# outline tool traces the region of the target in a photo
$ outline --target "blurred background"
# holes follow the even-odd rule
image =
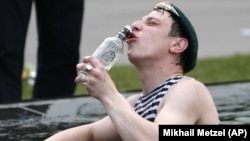
[[[197,32],[199,40],[199,48],[198,57],[202,58],[207,57],[227,56],[239,53],[250,53],[250,20],[249,16],[250,10],[250,0],[211,0],[213,1],[205,0],[175,0],[170,2],[172,2],[178,6],[191,20]],[[135,20],[139,19],[150,11],[157,2],[161,2],[161,0],[107,0],[104,1],[100,0],[85,0],[85,14],[82,31],[81,46],[80,50],[81,56],[93,54],[92,53],[106,37],[115,35],[125,24],[130,24]],[[36,30],[35,11],[33,10],[29,27],[26,44],[26,54],[25,61],[34,65],[36,64],[37,37]],[[128,62],[126,54],[125,53],[117,63],[123,64],[127,64]]]

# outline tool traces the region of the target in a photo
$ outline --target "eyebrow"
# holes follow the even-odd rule
[[[142,19],[145,19],[146,18],[147,20],[157,20],[157,21],[161,21],[159,18],[155,18],[154,16],[145,16]],[[167,11],[164,11],[164,13],[159,12],[161,15],[164,15],[165,13],[168,13],[167,17],[168,16],[168,18],[172,16],[170,12]],[[158,11],[157,11],[158,12]]]
[[[152,20],[161,21],[159,19],[152,17],[147,17],[146,20],[148,21]]]
[[[146,22],[144,23],[150,23],[148,22],[154,21],[158,23],[162,22],[158,19],[152,16],[144,16],[144,17],[139,20]]]

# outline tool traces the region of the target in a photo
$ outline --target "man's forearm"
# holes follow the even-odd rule
[[[118,94],[113,97],[109,99],[106,99],[101,101],[104,106],[106,109],[111,119],[118,131],[123,140],[124,141],[142,141],[140,140],[146,141],[150,141],[157,140],[158,134],[158,125],[143,118],[136,113],[131,106],[127,101],[121,94]]]

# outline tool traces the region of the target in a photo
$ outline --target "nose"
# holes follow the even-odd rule
[[[140,20],[136,20],[138,21],[134,21],[131,25],[132,27],[132,31],[140,31],[142,29],[142,25],[140,24]]]

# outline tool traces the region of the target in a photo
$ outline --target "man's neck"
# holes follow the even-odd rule
[[[146,68],[138,68],[139,72],[142,83],[142,90],[144,95],[148,94],[150,92],[166,80],[178,75],[183,75],[183,73],[181,68],[182,67],[178,65],[177,67],[176,65],[172,66],[170,65],[168,68],[159,66],[153,66]]]

